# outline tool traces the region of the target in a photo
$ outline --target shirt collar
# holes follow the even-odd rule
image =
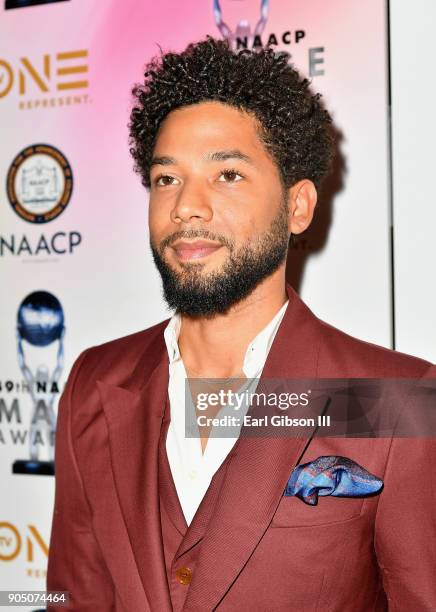
[[[243,369],[244,374],[249,378],[256,377],[262,369],[273,341],[286,310],[289,303],[288,299],[273,318],[257,335],[249,344],[245,355]],[[175,313],[171,318],[164,331],[164,336],[170,363],[172,363],[180,358],[178,342],[178,338],[181,326],[181,314]]]
[[[166,345],[168,353],[170,363],[174,362],[180,358],[180,354],[178,344],[178,337],[180,332],[181,324],[181,318],[179,314],[175,313],[171,318],[164,331],[164,338]]]
[[[271,321],[267,324],[249,344],[244,359],[243,371],[247,378],[253,378],[258,376],[263,368],[265,362],[275,336],[288,306],[289,299],[276,314]]]

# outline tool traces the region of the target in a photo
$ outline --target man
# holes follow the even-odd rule
[[[70,610],[89,611],[251,610],[256,611],[428,611],[436,609],[434,526],[431,491],[436,452],[433,439],[395,437],[348,439],[315,435],[315,427],[300,437],[259,437],[246,435],[218,438],[201,429],[201,439],[185,437],[185,379],[229,379],[418,378],[428,375],[429,363],[355,339],[317,319],[285,281],[285,265],[290,234],[300,234],[312,223],[318,188],[332,161],[330,117],[286,58],[267,50],[237,54],[224,42],[209,38],[179,53],[167,53],[147,66],[144,84],[134,89],[135,102],[130,121],[131,151],[145,187],[150,190],[149,217],[151,251],[163,281],[164,298],[175,312],[172,318],[140,332],[84,351],[74,365],[59,408],[56,454],[56,492],[46,588],[70,591]],[[307,463],[313,471],[322,461],[342,462],[341,472],[324,469],[322,476],[345,474],[349,481],[343,491],[318,487],[320,498],[295,494],[290,477]],[[352,484],[358,481],[371,487],[357,496]]]

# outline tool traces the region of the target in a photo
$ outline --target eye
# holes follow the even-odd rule
[[[220,182],[228,182],[230,183],[235,182],[239,182],[243,177],[243,175],[239,172],[234,169],[227,169],[223,171],[222,171],[218,180]]]
[[[155,185],[160,186],[167,186],[172,185],[177,183],[177,179],[175,179],[175,177],[168,175],[159,175],[155,180]]]

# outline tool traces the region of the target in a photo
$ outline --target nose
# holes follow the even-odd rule
[[[205,187],[192,180],[185,182],[182,188],[178,191],[176,200],[173,208],[171,211],[171,220],[175,223],[179,224],[184,223],[189,223],[195,220],[200,220],[204,222],[210,221],[213,216],[213,209]]]

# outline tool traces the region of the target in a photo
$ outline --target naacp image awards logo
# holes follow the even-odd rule
[[[63,153],[51,145],[45,144],[35,144],[24,149],[15,157],[9,169],[7,177],[7,193],[10,204],[16,213],[23,219],[29,222],[39,224],[51,221],[60,215],[65,209],[70,201],[73,185],[73,178],[71,166]]]

